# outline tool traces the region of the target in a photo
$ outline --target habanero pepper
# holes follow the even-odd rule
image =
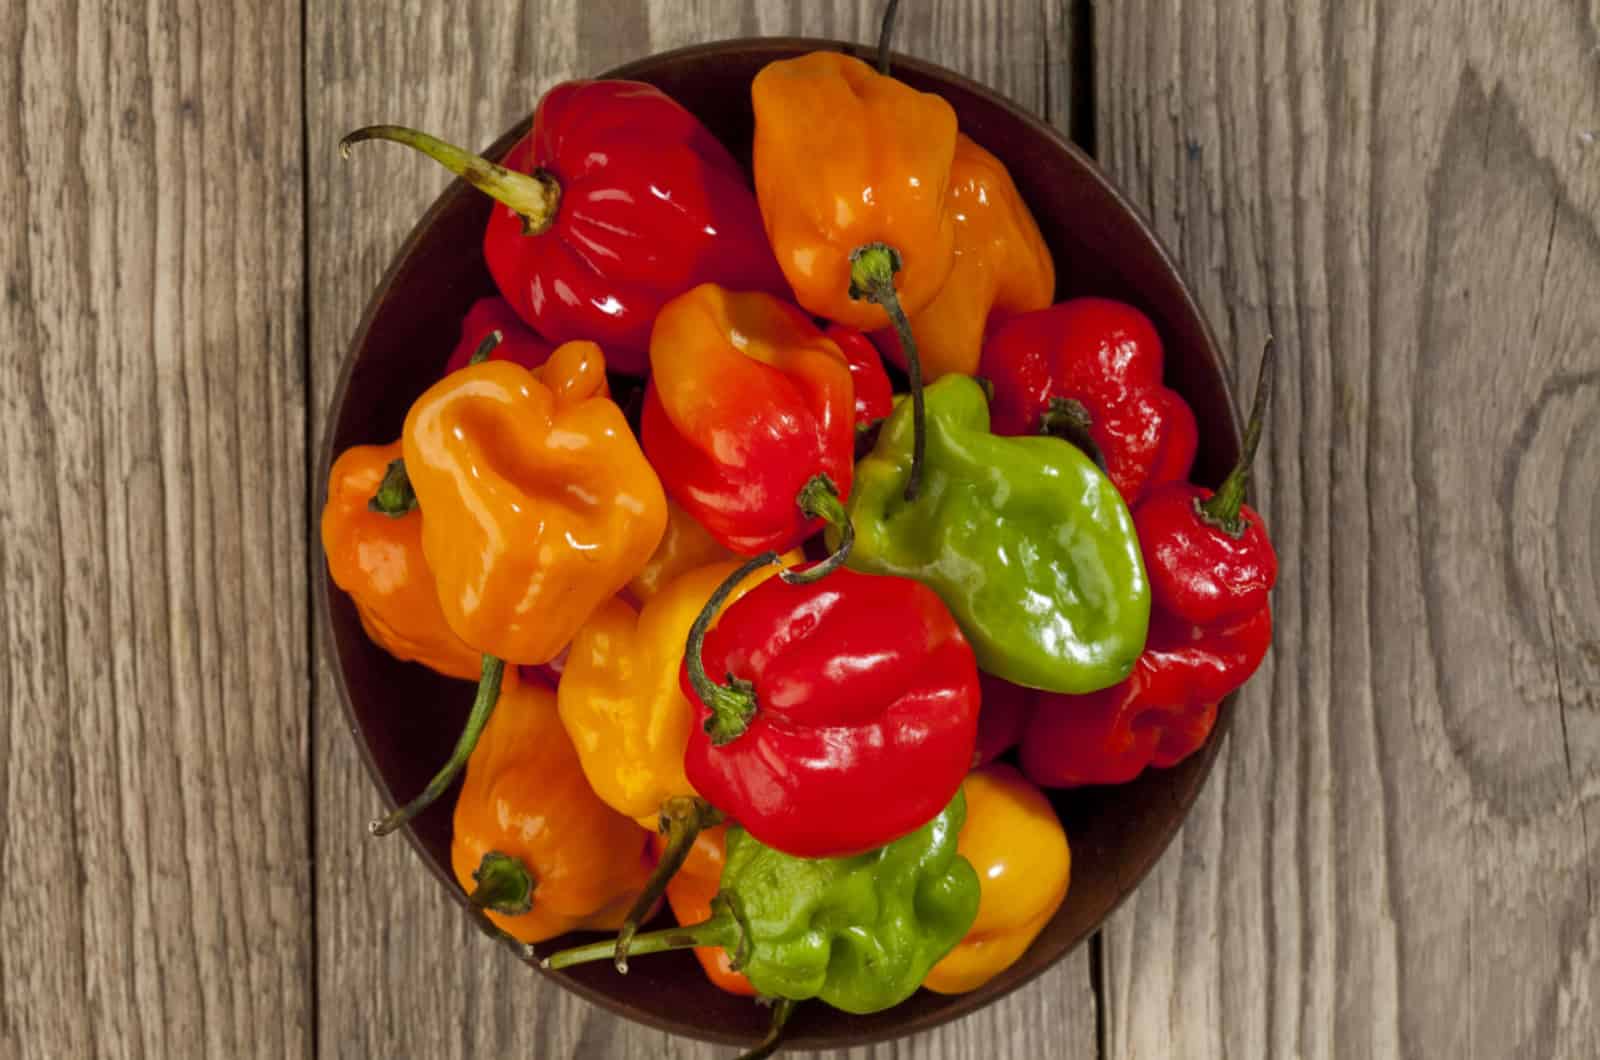
[[[444,375],[474,364],[473,358],[491,336],[500,336],[490,347],[485,359],[511,361],[531,370],[545,364],[554,348],[530,329],[505,299],[498,296],[479,298],[469,309],[463,320],[458,341],[446,364]]]
[[[652,322],[666,300],[709,280],[788,297],[788,288],[763,235],[761,216],[742,169],[715,137],[685,108],[652,85],[620,80],[567,81],[550,89],[539,102],[531,130],[498,165],[415,130],[390,125],[370,126],[347,135],[340,146],[347,156],[350,144],[371,139],[388,139],[420,150],[496,200],[484,236],[484,257],[501,293],[538,333],[553,344],[586,338],[604,345],[618,373],[644,374]]]
[[[973,771],[963,784],[968,816],[959,834],[958,851],[973,867],[980,882],[980,900],[976,919],[960,943],[931,969],[922,985],[937,993],[952,994],[974,991],[1016,962],[1059,909],[1069,889],[1071,861],[1069,843],[1056,813],[1044,795],[1012,766],[996,763]]]
[[[666,888],[666,895],[673,915],[680,925],[692,926],[712,917],[714,901],[719,891],[726,861],[725,839],[729,826],[724,823],[699,833],[681,867]],[[755,996],[756,992],[747,977],[733,968],[733,955],[718,946],[696,947],[694,953],[710,981],[721,990],[740,996]],[[665,852],[666,838],[657,835],[654,846],[659,859]]]
[[[912,503],[903,501],[903,487],[912,464],[910,404],[902,400],[882,429],[873,452],[859,463],[847,510],[857,537],[847,565],[856,570],[916,579],[934,589],[954,613],[983,670],[1020,686],[1084,694],[1126,679],[1145,644],[1150,606],[1149,586],[1131,516],[1111,482],[1076,447],[1053,437],[1000,437],[991,433],[984,390],[970,377],[950,374],[927,388],[927,490]]]
[[[919,312],[910,314],[910,325],[920,353],[924,380],[930,383],[949,373],[976,375],[986,333],[1012,315],[1049,307],[1055,291],[1054,262],[1034,219],[1004,164],[964,134],[958,136],[951,170],[950,203],[955,226],[954,264],[947,280],[933,300]],[[906,368],[895,333],[881,330],[872,337],[889,357]]]
[[[1163,351],[1159,335],[1146,315],[1126,304],[1102,298],[1080,298],[1014,317],[1000,326],[985,343],[979,371],[993,386],[992,416],[995,433],[1006,435],[1053,433],[1079,444],[1085,434],[1130,508],[1153,486],[1187,479],[1195,454],[1198,434],[1194,415],[1182,397],[1162,383]]]
[[[514,670],[505,677],[498,704],[467,764],[465,781],[455,806],[451,856],[453,872],[471,900],[495,925],[523,943],[533,944],[573,930],[615,930],[649,875],[653,860],[647,833],[600,801],[589,787],[557,714],[555,695],[541,684],[524,682]]]
[[[858,437],[889,415],[893,409],[893,390],[878,349],[862,331],[847,325],[832,323],[826,327],[824,334],[837,345],[846,358],[852,379],[855,399],[855,426]]]
[[[759,292],[736,293],[708,283],[669,302],[658,316],[651,340],[651,371],[641,423],[643,446],[671,495],[726,548],[744,554],[793,548],[842,515],[840,498],[851,490],[854,451],[854,389],[850,371],[842,352],[799,309]]]
[[[723,546],[689,513],[669,497],[666,529],[655,551],[628,584],[627,591],[634,601],[644,605],[680,576],[692,570],[726,560],[738,559],[738,555]]]
[[[1270,344],[1264,354],[1242,456],[1217,493],[1186,483],[1168,483],[1153,488],[1133,513],[1151,580],[1153,609],[1149,643],[1129,681],[1087,697],[1041,697],[1023,742],[1023,768],[1034,781],[1051,787],[1123,783],[1150,767],[1169,768],[1201,748],[1212,733],[1220,700],[1241,686],[1259,666],[1270,646],[1272,626],[1269,595],[1277,577],[1277,558],[1258,514],[1242,501],[1272,390],[1274,363]]]
[[[981,702],[973,764],[974,769],[991,762],[1021,742],[1033,710],[1038,691],[1017,685],[988,673],[980,673]]]

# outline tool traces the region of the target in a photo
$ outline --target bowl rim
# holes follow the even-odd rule
[[[1068,155],[1133,220],[1150,244],[1162,266],[1176,278],[1181,303],[1198,324],[1202,342],[1196,351],[1224,383],[1226,428],[1236,449],[1242,440],[1238,406],[1212,325],[1178,262],[1150,220],[1090,156],[1057,128],[996,90],[943,65],[893,51],[892,64],[963,89],[1016,118],[1035,135]],[[785,1048],[846,1048],[892,1041],[929,1031],[999,1001],[1053,969],[1098,933],[1168,852],[1172,842],[1210,778],[1223,743],[1231,729],[1237,696],[1236,692],[1223,699],[1211,736],[1199,752],[1199,780],[1175,802],[1178,811],[1164,827],[1152,857],[1135,872],[1119,879],[1116,896],[1095,928],[1044,964],[992,994],[981,989],[957,995],[935,1013],[921,1015],[900,1026],[866,1032],[843,1043],[798,1035],[785,1041]],[[335,455],[331,449],[354,369],[393,280],[449,202],[470,188],[456,177],[434,199],[393,252],[345,348],[338,376],[327,404],[317,448],[316,504],[307,519],[326,507],[328,478]],[[731,38],[699,43],[641,56],[592,77],[596,79],[628,79],[665,61],[766,52],[787,55],[797,51],[838,51],[871,61],[876,55],[876,46],[824,38],[780,36]],[[387,811],[396,805],[361,728],[339,656],[331,610],[331,578],[324,555],[315,590],[320,649],[328,660],[343,717],[369,779]],[[635,1009],[586,983],[545,968],[508,938],[502,945],[545,979],[616,1016],[674,1034],[721,1045],[750,1046],[752,1038],[711,1027],[675,1023]],[[463,913],[472,909],[458,883],[436,863],[408,823],[400,831],[416,856]],[[531,126],[531,112],[484,149],[485,157],[500,158]]]

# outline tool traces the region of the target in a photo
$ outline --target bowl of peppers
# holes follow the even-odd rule
[[[932,63],[834,41],[754,38],[690,47],[549,89],[530,118],[478,155],[406,126],[366,126],[344,140],[404,143],[458,175],[406,239],[355,332],[324,441],[321,605],[348,719],[388,811],[372,832],[401,832],[478,926],[565,987],[620,1014],[675,1032],[756,1049],[845,1047],[912,1033],[971,1011],[1023,984],[1086,938],[1139,882],[1176,832],[1213,763],[1237,690],[1268,650],[1276,559],[1260,518],[1242,499],[1270,391],[1270,347],[1242,440],[1213,338],[1170,255],[1093,162],[1047,125],[981,86]]]

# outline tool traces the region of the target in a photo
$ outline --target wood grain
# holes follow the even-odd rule
[[[15,0],[0,6],[0,138],[7,146],[0,161],[0,341],[0,567],[3,571],[0,772],[0,1056],[15,1057],[303,1055],[309,1045],[312,1012],[308,808],[304,376],[298,5],[274,0],[237,7],[178,0],[138,7]]]
[[[528,112],[544,89],[563,78],[591,74],[653,51],[740,34],[807,34],[873,41],[879,16],[877,3],[786,4],[692,0],[532,3],[475,2],[400,16],[362,5],[313,0],[307,24],[311,262],[312,407],[321,429],[339,360],[366,298],[413,221],[448,180],[434,167],[380,148],[340,164],[334,144],[347,129],[373,121],[405,121],[474,146],[488,142]],[[408,1055],[446,1057],[486,1054],[592,1058],[729,1056],[731,1052],[628,1024],[543,982],[471,928],[401,841],[373,841],[362,827],[378,804],[339,712],[327,658],[321,658],[315,682],[319,1043],[324,1056]],[[905,5],[900,49],[952,65],[1065,124],[1066,64],[1064,3],[945,0]],[[1086,953],[1081,953],[1026,989],[977,1016],[908,1042],[851,1053],[857,1057],[979,1058],[996,1055],[1095,1056],[1095,1014]]]
[[[1600,332],[1600,146],[1600,76],[1594,8],[1574,2],[1513,5],[1272,4],[1253,1],[1133,0],[1096,7],[1098,131],[1106,165],[1149,212],[1186,265],[1244,384],[1268,331],[1282,344],[1271,453],[1260,462],[1260,487],[1283,562],[1275,654],[1249,688],[1228,751],[1178,845],[1105,933],[1108,1057],[1591,1056],[1600,1034],[1600,927],[1595,892],[1600,772]]]

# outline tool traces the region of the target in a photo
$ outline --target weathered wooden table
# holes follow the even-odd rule
[[[1228,749],[1180,840],[1098,939],[1030,987],[974,1017],[869,1054],[911,1057],[1594,1057],[1600,1045],[1600,927],[1595,891],[1600,763],[1600,33],[1595,6],[1571,0],[1423,5],[1242,0],[906,0],[900,46],[992,84],[1088,143],[1180,255],[1224,346],[1249,364],[1269,331],[1281,341],[1281,389],[1259,486],[1283,558],[1276,651],[1249,688]],[[377,803],[343,725],[312,623],[308,581],[320,571],[308,472],[340,357],[369,289],[444,175],[396,153],[384,169],[341,166],[333,145],[346,128],[400,119],[479,145],[513,123],[553,81],[689,42],[754,33],[874,38],[878,0],[558,0],[0,3],[0,298],[1,622],[7,640],[0,676],[0,1056],[706,1057],[725,1053],[626,1024],[548,987],[475,933],[399,841],[371,841],[361,827]]]

